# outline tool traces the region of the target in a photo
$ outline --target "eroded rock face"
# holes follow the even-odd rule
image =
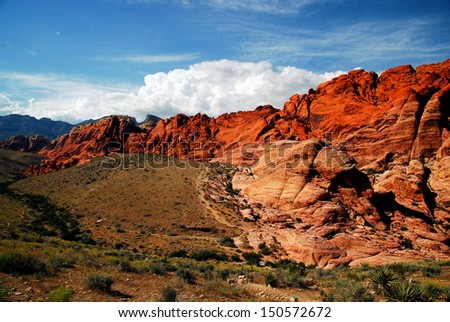
[[[110,116],[102,119],[94,123],[85,124],[72,129],[70,133],[63,135],[43,149],[38,152],[48,158],[41,166],[33,166],[30,170],[31,173],[40,174],[54,171],[85,163],[93,158],[121,151],[126,147],[127,141],[130,134],[137,134],[143,131],[134,125],[134,123],[129,117],[117,116]]]
[[[324,267],[339,265],[357,265],[362,263],[377,264],[388,261],[400,261],[427,258],[450,258],[448,230],[441,224],[448,220],[448,176],[442,167],[447,167],[448,157],[436,162],[437,176],[418,160],[412,160],[407,164],[394,166],[383,173],[369,176],[357,169],[354,159],[345,151],[323,141],[307,140],[302,142],[292,141],[281,141],[268,146],[260,158],[260,162],[249,171],[237,172],[233,179],[233,188],[238,190],[248,200],[250,205],[258,203],[265,207],[246,209],[251,214],[257,228],[248,234],[250,245],[258,245],[261,241],[258,236],[273,236],[277,242],[276,248],[287,254],[290,259]],[[434,201],[434,195],[440,196]]]

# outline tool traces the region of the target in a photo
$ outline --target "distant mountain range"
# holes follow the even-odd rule
[[[37,119],[34,117],[28,115],[10,114],[11,115],[0,116],[0,140],[4,140],[12,136],[19,135],[32,136],[38,134],[40,134],[51,139],[54,139],[61,135],[70,131],[75,125],[61,121],[54,121],[48,118]]]
[[[9,114],[11,115],[0,116],[0,140],[4,140],[17,135],[22,135],[27,137],[37,135],[41,135],[50,139],[54,139],[68,132],[74,127],[79,125],[97,122],[99,119],[94,120],[92,119],[81,122],[77,124],[72,124],[62,121],[55,121],[48,118],[44,118],[38,119],[32,116],[15,114]],[[132,119],[136,125],[138,125],[150,122],[156,123],[162,118],[152,115],[147,115],[143,123],[138,123],[133,117]]]

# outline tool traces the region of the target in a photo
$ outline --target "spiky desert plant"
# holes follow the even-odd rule
[[[423,300],[423,292],[419,286],[410,281],[404,282],[397,281],[397,282],[392,283],[389,293],[387,295],[388,299],[395,301],[402,302],[415,302]]]
[[[378,267],[371,273],[370,278],[371,281],[374,285],[375,290],[379,293],[381,293],[386,294],[390,292],[392,285],[392,284],[396,279],[394,274],[389,268],[385,267]]]

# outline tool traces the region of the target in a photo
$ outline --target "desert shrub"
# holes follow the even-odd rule
[[[258,245],[259,253],[262,255],[270,255],[272,252],[268,247],[266,244],[267,243],[261,243]]]
[[[322,268],[316,268],[313,272],[313,276],[317,279],[325,280],[330,279],[335,279],[336,277],[336,275],[334,271],[332,270],[325,270]]]
[[[362,285],[358,282],[351,281],[347,280],[339,280],[335,285],[335,291],[325,292],[326,291],[321,291],[322,300],[329,302],[372,302],[376,299],[372,294],[368,292],[367,288]]]
[[[169,270],[168,268],[169,268],[167,263],[160,261],[159,262],[155,262],[150,265],[150,271],[154,274],[162,276],[166,275]]]
[[[257,253],[253,252],[246,252],[242,254],[243,258],[246,260],[248,265],[258,266],[261,259],[261,255]]]
[[[115,266],[119,265],[121,261],[119,257],[113,256],[108,256],[105,261],[106,261],[107,264],[111,266]]]
[[[393,263],[386,266],[392,271],[400,276],[404,276],[407,273],[413,273],[421,269],[420,268],[418,265],[411,263]]]
[[[215,277],[214,272],[210,270],[207,270],[202,272],[202,276],[205,281],[210,281],[214,279]]]
[[[352,269],[350,270],[348,270],[345,274],[346,278],[357,281],[362,281],[366,279],[367,275],[367,273],[365,272],[360,272],[356,270]]]
[[[0,302],[4,302],[8,300],[9,292],[9,288],[7,286],[0,282]]]
[[[48,258],[48,264],[51,269],[55,271],[57,271],[61,269],[62,268],[70,268],[74,267],[75,263],[76,262],[74,258],[69,258],[60,256],[52,255]]]
[[[42,272],[46,272],[46,265],[36,257],[32,255],[13,251],[11,251],[0,255],[0,271],[6,273],[31,274]]]
[[[443,300],[447,302],[450,302],[450,286],[449,286],[442,288],[442,292]]]
[[[428,266],[424,267],[421,267],[420,270],[422,273],[424,277],[433,277],[439,275],[442,271],[441,267],[437,266]]]
[[[178,250],[171,252],[169,255],[169,257],[180,258],[185,258],[187,257],[187,253],[186,250]]]
[[[208,250],[202,249],[204,250],[198,250],[200,251],[191,254],[191,258],[198,261],[205,261],[210,259],[214,259],[217,253],[216,251],[212,250]]]
[[[212,259],[218,260],[219,261],[223,261],[227,260],[227,257],[225,253],[214,251],[216,250],[207,250],[203,249],[191,254],[191,258],[198,261],[206,261]]]
[[[265,285],[270,286],[275,288],[279,286],[280,282],[278,277],[275,275],[271,273],[270,273],[265,276]]]
[[[161,294],[160,301],[163,302],[176,302],[177,300],[177,292],[174,288],[170,286],[166,286],[161,290]]]
[[[223,246],[232,248],[236,248],[236,246],[233,239],[228,237],[225,237],[220,240],[220,244]]]
[[[424,294],[420,287],[412,282],[397,281],[392,283],[391,287],[387,295],[388,299],[395,301],[402,302],[413,302],[422,301],[424,297]]]
[[[197,267],[197,270],[202,273],[210,271],[210,272],[215,270],[215,269],[214,265],[210,264],[205,264],[207,265],[202,265]]]
[[[195,274],[193,270],[188,268],[181,268],[177,270],[176,275],[179,278],[183,281],[184,281],[190,284],[194,284],[196,279]]]
[[[375,289],[378,293],[382,293],[385,294],[391,291],[392,284],[396,279],[395,275],[392,271],[392,270],[386,267],[377,267],[376,269],[372,271],[370,275],[370,279],[373,284]]]
[[[223,280],[226,280],[231,274],[231,273],[230,269],[219,269],[215,271],[217,272],[216,273],[217,277]]]
[[[119,264],[119,271],[123,272],[136,273],[143,273],[147,272],[151,270],[152,269],[146,266],[137,266],[133,265],[130,261],[126,260],[121,260]]]
[[[306,279],[304,274],[302,272],[298,271],[296,272],[283,272],[282,277],[282,281],[284,286],[289,287],[304,289],[308,288],[309,284],[309,283]]]
[[[421,287],[423,294],[423,296],[426,301],[434,301],[438,300],[441,296],[444,297],[444,289],[432,283],[427,283]]]
[[[121,260],[119,264],[119,271],[124,272],[136,272],[136,268],[127,260]]]
[[[242,260],[240,256],[236,254],[233,254],[230,259],[234,262],[242,262]]]
[[[306,267],[304,263],[300,262],[295,262],[290,260],[284,259],[282,259],[272,264],[273,267],[278,268],[289,271],[291,273],[298,273],[304,276],[306,276],[308,272]]]
[[[90,275],[86,277],[85,282],[86,286],[90,289],[103,291],[106,292],[111,292],[111,287],[114,282],[114,280],[112,277],[104,275],[94,274],[95,275]]]
[[[70,302],[71,298],[74,293],[74,292],[72,289],[64,287],[59,287],[59,288],[50,293],[50,301],[53,302]]]

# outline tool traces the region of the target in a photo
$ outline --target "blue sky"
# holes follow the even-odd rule
[[[258,104],[270,104],[280,107],[294,93],[301,92],[343,72],[359,67],[378,72],[402,64],[417,65],[442,61],[450,57],[450,3],[445,0],[416,1],[298,0],[166,0],[0,0],[0,114],[18,113],[50,117],[74,122],[110,114],[128,114],[142,119],[147,113],[168,117],[177,113],[193,114],[203,112],[214,116],[224,112],[255,108]]]

